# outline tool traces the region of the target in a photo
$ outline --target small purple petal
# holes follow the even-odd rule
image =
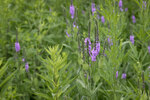
[[[132,43],[133,45],[134,43],[134,36],[132,35],[130,35],[130,40]]]
[[[92,7],[91,5],[92,11],[92,15],[94,15],[95,10],[96,12],[95,3],[92,3]]]
[[[25,65],[26,72],[30,71],[29,70],[29,66],[27,62]]]
[[[16,52],[19,52],[20,50],[20,46],[19,42],[16,42],[15,45]]]
[[[72,5],[70,5],[70,10],[71,18],[73,19],[74,18],[75,10],[74,6]]]
[[[126,73],[123,73],[122,75],[122,79],[126,79]]]
[[[125,12],[129,11],[128,10],[128,8],[125,8]]]
[[[150,54],[150,46],[148,46],[148,50]]]
[[[118,70],[116,73],[116,80],[118,77]]]
[[[25,60],[25,58],[22,58],[23,63]]]
[[[132,15],[132,22],[135,23],[136,23],[136,19],[134,15]]]
[[[70,36],[67,31],[66,34],[69,38]]]
[[[122,8],[122,0],[120,0],[119,3],[119,8]]]
[[[104,16],[101,16],[101,21],[104,25],[105,22],[105,20]]]

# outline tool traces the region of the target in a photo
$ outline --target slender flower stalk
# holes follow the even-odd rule
[[[122,9],[123,5],[122,0],[120,0],[119,3],[119,7],[120,11],[123,11],[123,7]]]

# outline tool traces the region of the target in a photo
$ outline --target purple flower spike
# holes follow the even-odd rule
[[[92,3],[92,7],[91,5],[92,11],[92,15],[94,15],[95,10],[96,12],[95,3]]]
[[[16,42],[15,45],[16,52],[19,52],[20,50],[20,46],[19,42]]]
[[[119,8],[122,8],[122,0],[120,0],[119,3]]]
[[[125,8],[125,12],[129,11],[128,10],[128,8]]]
[[[143,4],[142,7],[143,9],[143,5],[146,9],[146,4],[147,6],[146,1],[143,1],[144,6]]]
[[[104,25],[105,22],[105,20],[104,16],[101,16],[101,21]]]
[[[89,55],[91,55],[91,42],[89,38],[85,38],[84,43],[85,41],[85,45],[87,45],[87,41],[88,41],[88,45]]]
[[[134,15],[132,15],[132,22],[135,23],[136,23],[136,19]]]
[[[116,80],[118,77],[118,70],[116,73]]]
[[[126,79],[126,73],[123,73],[122,75],[122,79]]]
[[[67,31],[66,34],[69,38],[70,36]]]
[[[27,62],[25,65],[26,72],[30,71],[29,70],[29,66]]]
[[[72,20],[74,18],[75,10],[74,6],[72,4],[70,7],[70,12]]]
[[[148,49],[150,55],[150,46],[148,46]]]
[[[134,36],[132,35],[130,35],[130,40],[132,43],[133,45],[134,43]]]

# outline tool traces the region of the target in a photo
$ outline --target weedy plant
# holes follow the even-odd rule
[[[55,100],[60,100],[61,98],[68,99],[69,99],[68,92],[68,91],[72,91],[70,90],[74,88],[73,87],[71,83],[78,77],[76,76],[72,76],[71,71],[69,67],[71,63],[70,61],[68,64],[67,59],[68,56],[67,53],[63,52],[62,53],[62,49],[63,48],[59,49],[59,46],[53,46],[55,47],[50,47],[47,49],[46,50],[48,54],[48,57],[46,59],[42,59],[43,62],[45,67],[46,67],[47,72],[44,74],[38,74],[38,76],[39,76],[45,81],[44,83],[48,89],[49,90],[46,96],[46,94],[39,93],[35,93],[35,94],[43,97],[50,100],[54,99]]]

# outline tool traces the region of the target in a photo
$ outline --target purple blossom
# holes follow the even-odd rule
[[[84,43],[85,41],[85,44],[86,46],[88,41],[88,45],[89,55],[91,55],[91,42],[89,38],[85,38]]]
[[[150,54],[150,46],[148,46],[148,50]]]
[[[85,79],[87,76],[87,74],[84,74]]]
[[[118,77],[118,70],[116,73],[116,80]]]
[[[134,15],[132,15],[132,22],[135,23],[136,23],[136,19]]]
[[[96,61],[96,56],[99,54],[100,50],[100,42],[96,42],[96,48],[94,47],[91,53],[93,53],[91,55],[91,59],[92,61]]]
[[[94,15],[95,10],[96,12],[95,3],[92,3],[92,7],[91,5],[92,11],[92,15]]]
[[[70,5],[70,10],[71,18],[73,19],[74,18],[75,10],[74,6],[72,5]]]
[[[66,34],[69,38],[70,36],[67,31]]]
[[[29,68],[28,61],[25,65],[26,72],[30,71],[29,70]]]
[[[143,3],[144,5],[143,4],[142,7],[143,9],[143,6],[145,6],[146,9],[146,4],[147,6],[146,1],[143,1]]]
[[[108,42],[108,43],[110,46],[113,45],[112,38],[110,41],[110,37],[107,38]]]
[[[123,8],[120,8],[120,11],[123,12]]]
[[[100,19],[99,13],[98,15],[97,13],[97,18]]]
[[[22,58],[23,63],[25,60],[25,58]]]
[[[104,25],[105,22],[105,20],[104,16],[101,16],[101,21]]]
[[[130,35],[130,40],[132,43],[133,45],[134,43],[134,36],[132,35]]]
[[[125,12],[129,11],[128,10],[128,8],[125,8]]]
[[[122,0],[120,0],[119,3],[119,8],[122,8]]]
[[[15,45],[16,52],[19,52],[20,50],[20,46],[19,42],[16,42]]]
[[[122,79],[126,79],[126,73],[123,73],[122,75]]]

